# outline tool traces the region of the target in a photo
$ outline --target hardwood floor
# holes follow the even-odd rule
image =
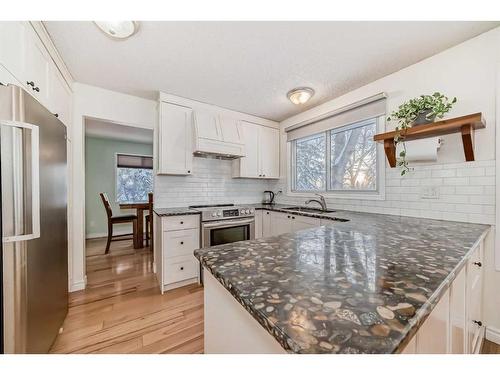
[[[51,350],[52,353],[203,353],[203,288],[197,285],[186,286],[161,295],[152,270],[152,254],[149,248],[134,250],[131,241],[113,242],[109,254],[104,256],[105,238],[87,241],[87,290],[70,293],[69,311],[63,326],[63,333],[59,335]]]
[[[500,345],[497,344],[492,342],[485,339],[483,345],[481,352],[483,354],[500,354]]]

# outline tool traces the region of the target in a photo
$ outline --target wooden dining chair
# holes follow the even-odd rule
[[[112,209],[108,198],[107,194],[102,192],[100,196],[106,211],[108,222],[108,234],[106,247],[105,254],[109,252],[111,241],[130,240],[130,238],[122,238],[124,237],[132,235],[132,238],[134,246],[135,247],[137,240],[137,234],[138,224],[137,215],[133,214],[113,215]],[[113,235],[113,224],[129,223],[130,221],[133,225],[133,232],[131,233],[117,235]]]
[[[148,213],[145,218],[146,226],[146,246],[149,246],[149,240],[151,240],[151,245],[150,250],[153,250],[153,217],[154,219],[153,212],[153,193],[151,192],[149,193],[148,194],[148,204],[149,202]]]

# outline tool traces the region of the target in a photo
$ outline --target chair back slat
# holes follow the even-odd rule
[[[103,192],[102,192],[99,194],[100,196],[106,211],[108,218],[108,219],[112,217],[113,213],[112,210],[107,193]]]
[[[152,219],[153,217],[153,194],[154,193],[150,192],[148,194],[148,198],[149,208],[148,206],[149,216],[150,214]]]

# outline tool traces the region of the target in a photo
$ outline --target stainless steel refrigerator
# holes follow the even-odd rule
[[[47,353],[56,338],[67,312],[68,306],[67,188],[66,128],[54,115],[20,87],[0,85],[1,217],[0,280],[1,284],[1,353]]]

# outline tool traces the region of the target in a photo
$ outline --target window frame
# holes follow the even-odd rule
[[[295,190],[296,167],[295,163],[296,159],[296,154],[295,140],[287,143],[287,169],[288,173],[287,186],[287,195],[299,197],[309,197],[313,194],[321,194],[329,198],[351,199],[372,200],[385,200],[385,157],[383,144],[379,143],[376,144],[376,189],[372,190],[329,190],[331,174],[330,168],[331,160],[331,133],[338,133],[366,125],[375,121],[376,133],[380,133],[384,131],[385,127],[385,116],[380,116],[353,123],[347,124],[330,129],[324,132],[326,139],[326,153],[325,190]],[[309,136],[314,136],[314,133]]]
[[[119,204],[125,203],[118,200],[118,185],[117,187],[118,179],[118,155],[136,156],[139,157],[151,157],[153,160],[153,167],[151,168],[152,172],[152,188],[154,191],[154,180],[155,174],[154,163],[154,159],[153,155],[141,154],[137,154],[125,152],[116,152],[114,156],[114,167],[115,171],[114,176],[115,201],[118,205]],[[150,169],[148,168],[138,168],[141,169]]]

